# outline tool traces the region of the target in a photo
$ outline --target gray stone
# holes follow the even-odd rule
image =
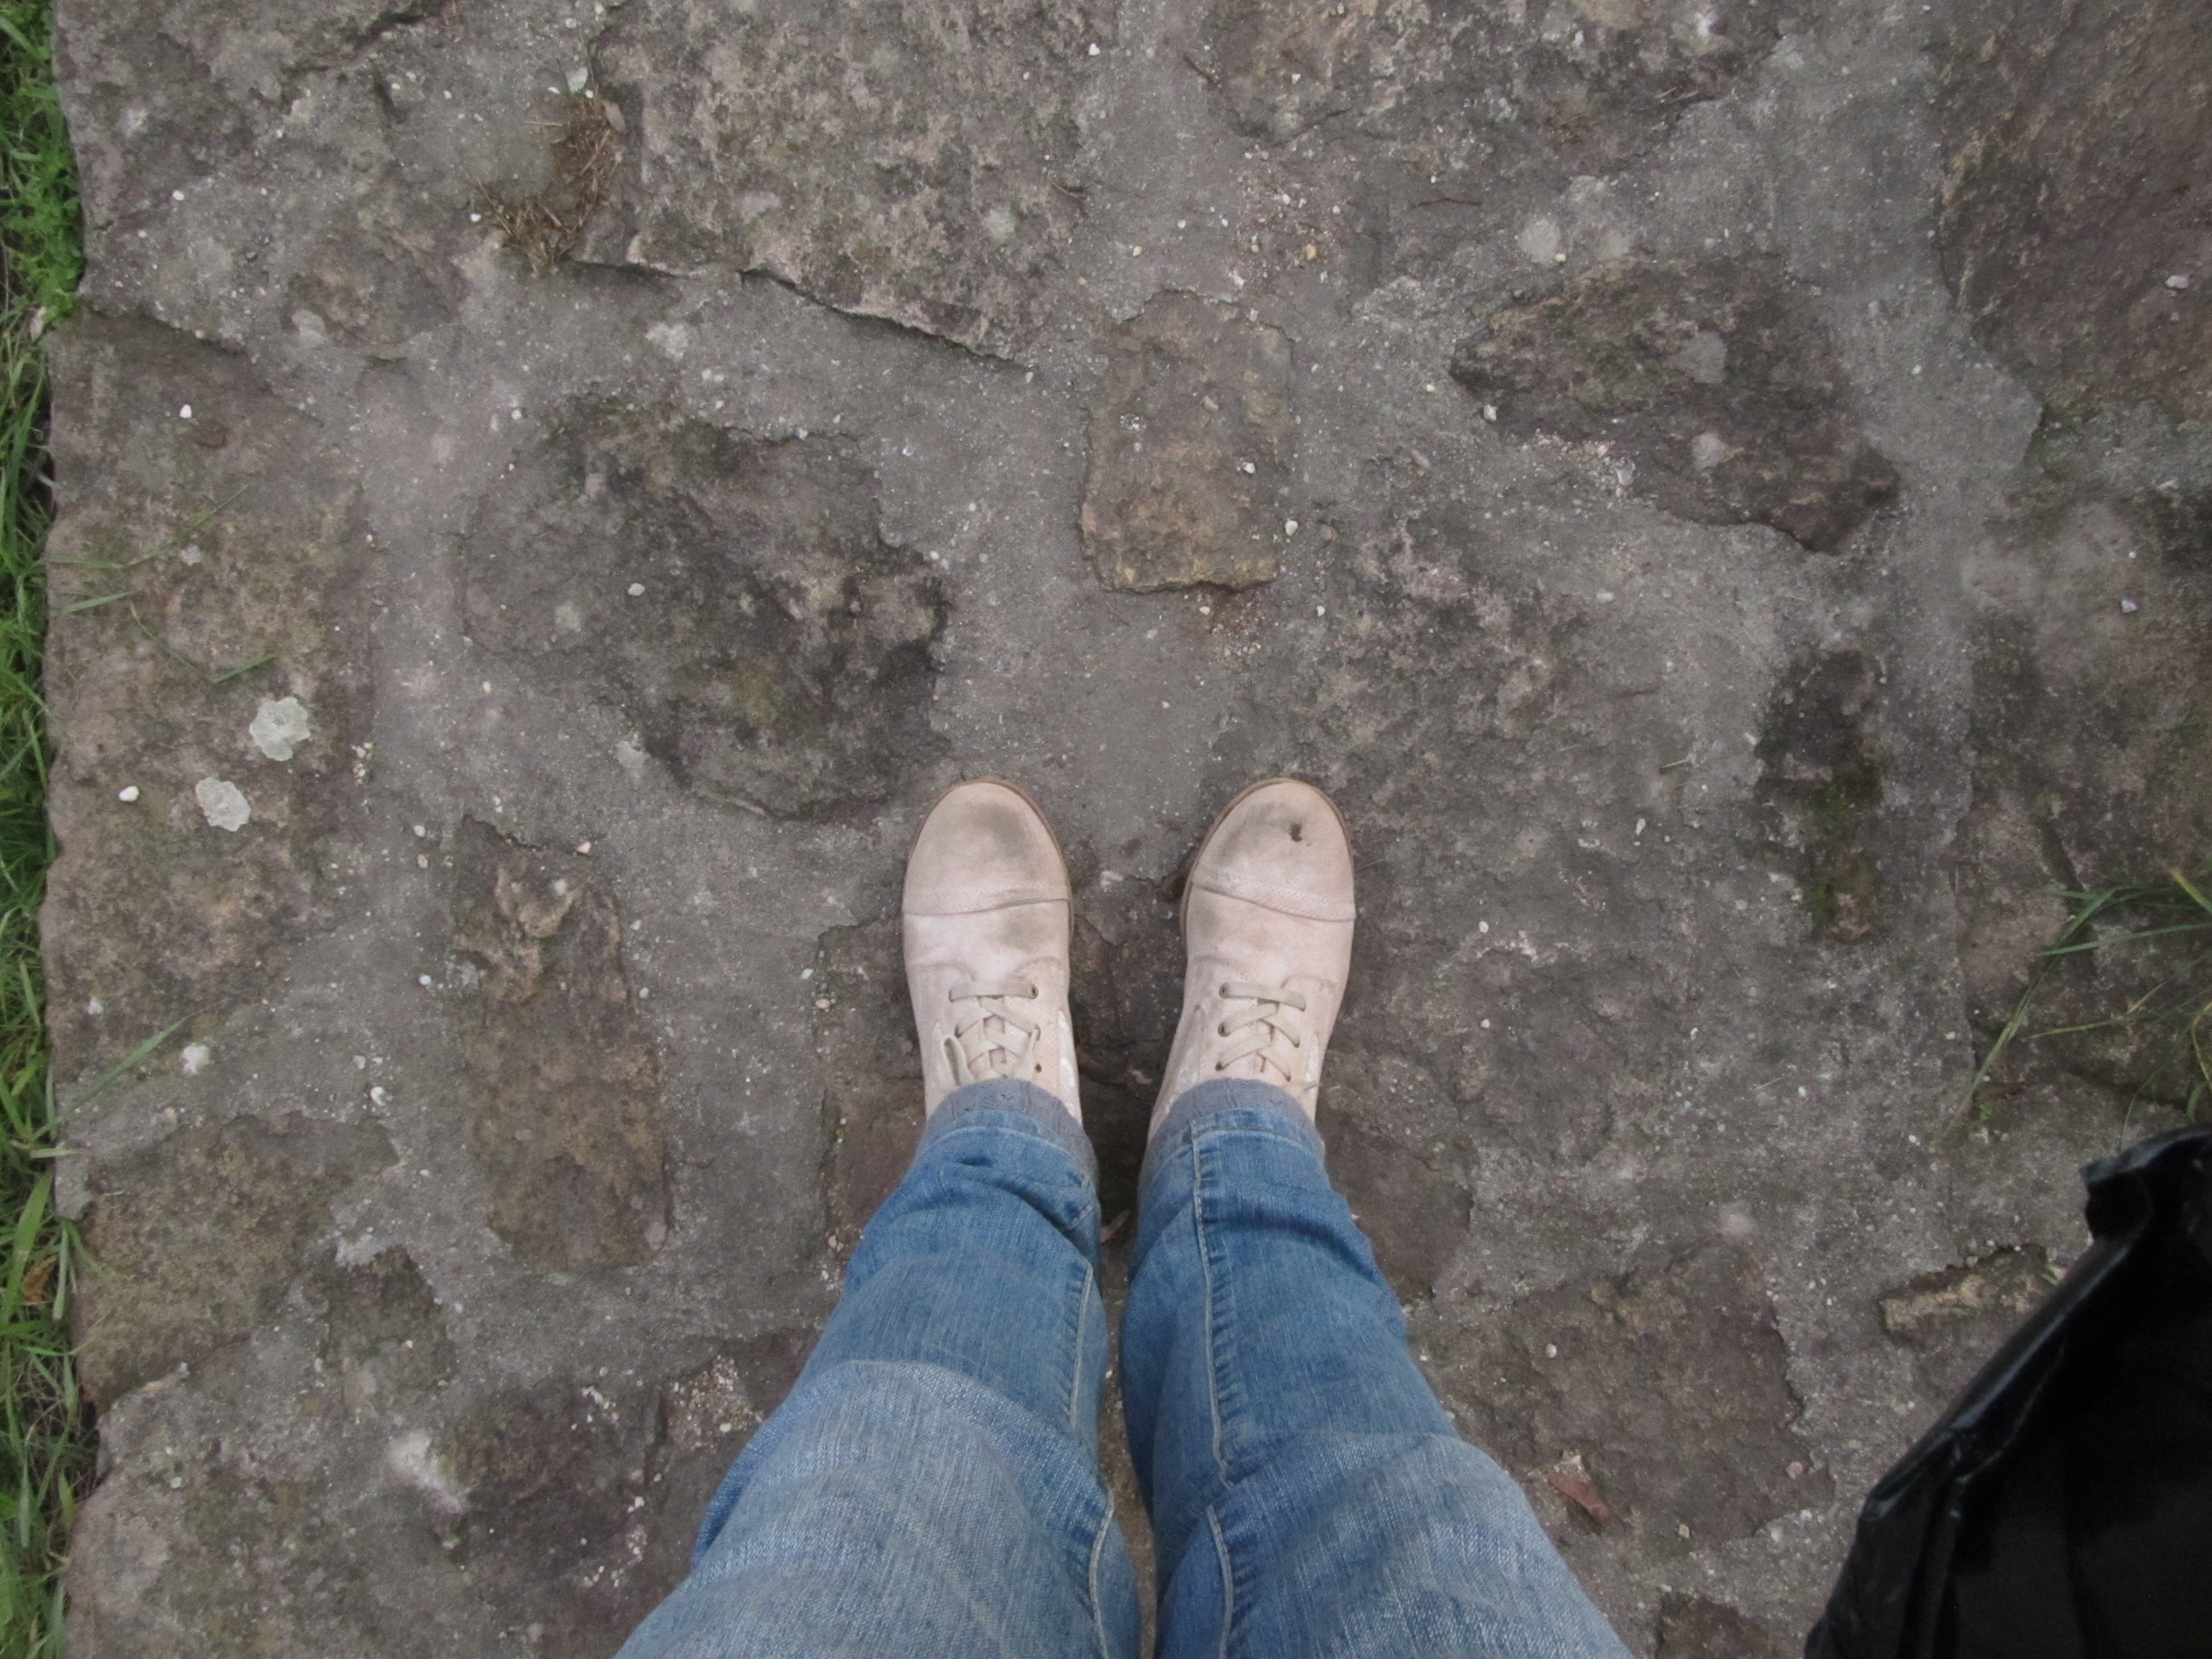
[[[1656,1260],[1615,1279],[1565,1285],[1531,1297],[1516,1309],[1508,1330],[1475,1336],[1464,1357],[1444,1360],[1440,1376],[1445,1395],[1509,1467],[1527,1469],[1579,1452],[1603,1498],[1660,1553],[1685,1553],[1692,1544],[1744,1538],[1784,1512],[1830,1499],[1834,1482],[1798,1433],[1801,1407],[1786,1382],[1784,1345],[1755,1266],[1741,1250],[1719,1242]]]
[[[579,857],[546,854],[465,818],[455,840],[453,956],[471,982],[452,1016],[468,1088],[468,1141],[488,1188],[488,1224],[529,1266],[550,1273],[635,1265],[653,1255],[666,1233],[665,1152],[658,1116],[659,1061],[652,1039],[638,1018],[623,961],[621,915]]]
[[[1708,524],[1769,523],[1816,551],[1837,551],[1869,514],[1895,494],[1898,474],[1852,420],[1841,368],[1810,301],[1772,259],[1725,258],[1690,264],[1632,262],[1596,267],[1544,299],[1502,308],[1454,354],[1452,374],[1507,429],[1595,446],[1598,455],[1620,462],[1620,483],[1676,514]]]
[[[2079,410],[2116,400],[2148,399],[2184,420],[2212,417],[2212,251],[2205,242],[2203,191],[2212,171],[2212,107],[2204,93],[2212,72],[2212,40],[2189,0],[1963,0],[1943,31],[1941,116],[1947,166],[1938,226],[1945,270],[1964,312],[1991,349],[2056,410]]]
[[[1109,341],[1109,367],[1092,422],[1082,519],[1085,544],[1107,586],[1136,592],[1203,585],[1239,589],[1271,580],[1278,572],[1295,436],[1291,423],[1290,347],[1279,331],[1251,323],[1237,308],[1170,293],[1155,298]]]
[[[757,269],[838,308],[885,319],[999,356],[1019,355],[1033,346],[1046,286],[1083,213],[1082,118],[1092,52],[1115,33],[1113,5],[1039,5],[1032,0],[880,0],[829,9],[777,0],[731,15],[651,0],[625,6],[599,43],[599,71],[625,114],[631,152],[614,204],[592,228],[592,254],[669,272]]]
[[[927,760],[937,747],[925,720],[945,607],[940,582],[917,555],[884,542],[878,529],[874,481],[846,446],[827,438],[747,442],[706,422],[640,414],[600,402],[564,409],[510,488],[489,501],[465,541],[465,613],[472,635],[548,683],[583,681],[633,721],[643,750],[693,789],[781,814],[812,814],[884,798],[902,769]]]
[[[389,1164],[394,1154],[384,1133],[370,1125],[332,1123],[295,1114],[270,1121],[241,1115],[216,1127],[188,1129],[129,1158],[113,1160],[94,1176],[86,1242],[98,1267],[81,1283],[77,1314],[85,1335],[78,1370],[88,1394],[103,1405],[181,1366],[186,1368],[249,1334],[272,1315],[309,1252],[327,1248],[331,1203],[349,1185]]]
[[[1654,1632],[1655,1659],[1794,1659],[1798,1645],[1767,1623],[1749,1618],[1727,1604],[1680,1591],[1668,1591],[1662,1599]]]
[[[52,443],[70,508],[50,542],[56,609],[64,614],[45,663],[62,747],[49,801],[62,851],[49,880],[45,918],[57,1063],[64,1077],[88,1074],[179,1018],[210,1016],[252,999],[274,976],[286,947],[329,925],[331,881],[326,843],[342,816],[353,760],[371,720],[365,629],[356,622],[365,532],[359,490],[319,422],[274,398],[244,360],[146,324],[94,316],[65,332],[57,368],[79,389],[58,416]],[[280,765],[248,738],[259,704],[281,692],[317,709],[317,729]]]

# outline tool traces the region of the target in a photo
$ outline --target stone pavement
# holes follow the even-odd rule
[[[2081,1241],[2075,1165],[2173,1120],[2153,1057],[2094,1033],[2036,1048],[1973,1121],[1961,1095],[2074,885],[2157,872],[2211,846],[2212,46],[2193,0],[64,0],[64,78],[89,210],[88,301],[58,347],[51,1019],[75,1106],[68,1192],[99,1261],[80,1310],[103,1476],[77,1528],[71,1582],[75,1655],[606,1655],[677,1574],[709,1486],[788,1382],[916,1126],[894,921],[902,852],[937,790],[977,772],[1020,780],[1054,817],[1079,882],[1078,1024],[1112,1213],[1121,1212],[1176,1000],[1176,873],[1214,810],[1253,776],[1296,771],[1337,793],[1360,849],[1364,929],[1322,1123],[1447,1404],[1515,1474],[1632,1649],[1675,1658],[1790,1653],[1826,1594],[1860,1496]],[[2088,959],[2057,988],[2094,1016],[2125,978]]]

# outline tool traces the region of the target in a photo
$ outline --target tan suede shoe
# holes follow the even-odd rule
[[[1157,1128],[1176,1098],[1200,1083],[1222,1078],[1258,1079],[1285,1089],[1311,1116],[1316,1106],[1322,1057],[1339,1010],[1348,972],[1355,915],[1353,870],[1347,833],[1334,805],[1318,788],[1292,779],[1275,779],[1253,786],[1232,802],[1212,828],[1194,860],[1182,899],[1187,969],[1183,1012],[1152,1122]]]
[[[926,1110],[933,1112],[951,1091],[974,1081],[1005,1079],[1028,1081],[1054,1095],[1080,1120],[1075,1053],[1068,1008],[1071,888],[1057,842],[1039,811],[1021,791],[1006,783],[981,779],[957,785],[937,802],[918,835],[908,862],[902,908],[905,966],[915,1017],[924,1075]]]

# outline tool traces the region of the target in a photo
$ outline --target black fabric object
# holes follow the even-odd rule
[[[1935,1425],[1869,1493],[1827,1608],[1806,1640],[1807,1659],[2212,1659],[2212,1127],[2156,1137],[2083,1170],[2092,1245]]]

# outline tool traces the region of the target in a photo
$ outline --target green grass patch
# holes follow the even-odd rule
[[[1957,1121],[1988,1115],[1982,1091],[2014,1044],[2103,1036],[2127,1039],[2148,1037],[2153,1060],[2142,1088],[2178,1103],[2184,1115],[2194,1120],[2212,1107],[2212,866],[2193,878],[2177,867],[2160,880],[2063,894],[2071,913],[2052,943],[2039,954],[2026,988],[1977,1069]],[[2094,1017],[2047,1023],[2037,1018],[2053,976],[2071,962],[2098,951],[2153,960],[2149,970],[2130,975],[2129,993]]]
[[[45,811],[48,752],[40,672],[46,611],[41,555],[51,510],[45,440],[46,388],[43,331],[70,313],[83,263],[75,170],[53,81],[49,7],[30,0],[0,0],[0,1228],[8,1243],[0,1278],[0,1659],[44,1659],[62,1654],[61,1567],[76,1501],[93,1471],[89,1418],[76,1389],[68,1333],[69,1304],[80,1246],[73,1227],[53,1213],[53,1172],[60,1135],[44,1030],[37,915],[53,847]]]

